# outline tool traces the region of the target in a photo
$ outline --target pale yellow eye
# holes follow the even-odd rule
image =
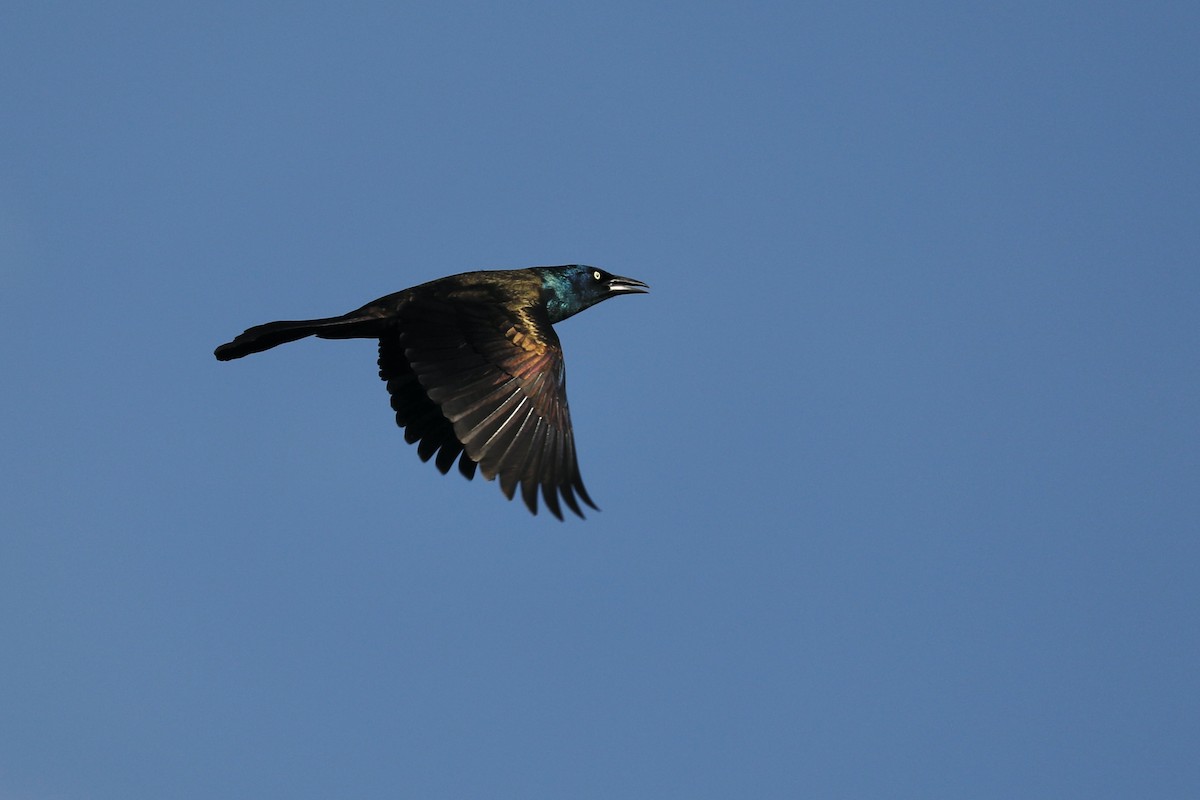
[[[596,281],[600,281],[601,279],[601,273],[598,271],[594,271],[593,276]]]

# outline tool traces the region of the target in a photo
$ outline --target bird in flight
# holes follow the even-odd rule
[[[448,276],[385,296],[341,316],[309,320],[272,322],[252,327],[214,351],[217,360],[228,361],[310,336],[327,339],[371,338],[379,340],[379,375],[386,383],[397,422],[424,462],[433,458],[438,469],[445,475],[457,460],[459,471],[470,480],[479,469],[488,481],[498,477],[502,491],[510,501],[519,487],[526,506],[536,515],[539,490],[550,513],[563,519],[559,498],[578,516],[583,517],[577,498],[598,511],[586,491],[579,473],[565,387],[565,367],[560,343],[552,325],[613,296],[649,291],[646,283],[583,264],[522,269],[477,271]]]

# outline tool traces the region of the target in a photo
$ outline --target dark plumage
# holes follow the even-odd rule
[[[309,336],[328,339],[379,338],[379,375],[385,381],[398,422],[424,462],[433,457],[439,470],[446,474],[457,459],[460,472],[470,480],[478,468],[489,481],[499,476],[502,491],[511,500],[519,485],[525,504],[536,515],[539,489],[550,512],[562,520],[559,496],[574,513],[583,517],[576,497],[595,509],[579,474],[565,388],[565,369],[559,340],[552,325],[612,296],[647,291],[647,285],[585,264],[512,270],[478,271],[449,276],[383,297],[343,316],[303,321],[281,321],[255,326],[215,350],[216,359],[228,361]]]

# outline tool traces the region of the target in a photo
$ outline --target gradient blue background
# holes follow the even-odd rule
[[[4,388],[0,562],[0,798],[1076,798],[1200,797],[1200,487],[1198,333],[1200,294],[1200,11],[1194,3],[741,3],[6,3],[0,28],[0,351]],[[304,342],[235,363],[216,363],[211,348],[255,322],[340,313],[393,290],[465,269],[588,262],[650,282],[653,294],[611,301],[561,325],[583,478],[604,512],[564,523],[504,501],[497,486],[437,475],[395,429],[370,342]]]

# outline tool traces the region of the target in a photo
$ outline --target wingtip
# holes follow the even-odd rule
[[[564,519],[558,497],[558,488],[550,484],[544,484],[542,487],[542,493],[544,500],[546,506],[557,519],[564,522]]]
[[[591,508],[596,511],[600,511],[599,507],[594,502],[590,497],[583,484],[582,480],[577,478],[573,485],[580,498]]]

